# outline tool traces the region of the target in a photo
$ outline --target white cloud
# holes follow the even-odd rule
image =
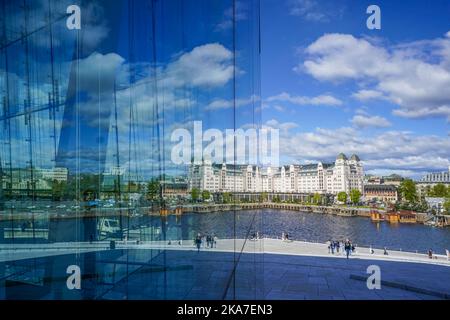
[[[284,92],[282,93],[265,99],[270,102],[275,101],[289,102],[293,104],[300,105],[320,105],[335,106],[339,106],[343,104],[342,101],[330,95],[321,95],[314,97],[296,96],[292,96],[288,93]]]
[[[264,127],[279,129],[282,133],[286,133],[290,130],[298,127],[298,124],[297,124],[293,122],[288,122],[280,123],[278,120],[274,119],[270,119],[272,120],[268,120],[263,126]]]
[[[241,1],[237,1],[236,0],[234,9],[233,11],[233,7],[227,8],[224,13],[222,21],[216,25],[215,30],[218,31],[226,31],[232,28],[233,26],[233,17],[235,22],[247,20],[248,12],[247,3]]]
[[[360,128],[373,127],[384,128],[389,127],[392,125],[388,120],[383,117],[379,116],[374,116],[364,115],[358,114],[353,117],[351,121],[353,125],[354,125]]]
[[[157,97],[152,86],[154,82],[154,74],[148,72],[150,66],[145,64],[131,66],[119,55],[115,53],[102,54],[95,52],[83,59],[78,60],[76,70],[79,81],[78,90],[87,92],[87,99],[79,103],[81,113],[91,127],[100,125],[99,117],[103,119],[103,125],[108,125],[113,99],[114,80],[116,79],[117,86],[126,88],[117,92],[117,106],[129,106],[131,95],[134,107],[141,111],[151,111],[156,102],[167,108],[175,108],[195,105],[196,101],[189,96],[189,91],[182,89],[184,95],[180,97],[177,90],[186,87],[198,87],[206,89],[226,84],[233,76],[232,53],[220,44],[214,43],[196,47],[189,52],[180,55],[166,66],[159,66],[156,72],[159,82],[163,84],[159,87]],[[130,68],[139,69],[145,76],[131,85],[128,83]],[[121,107],[119,113],[124,112],[125,114],[119,117],[119,126],[126,129],[130,120],[127,115],[129,108]],[[230,101],[218,100],[211,104],[211,109],[218,109],[232,106]],[[246,100],[238,99],[235,103],[239,106],[252,102],[256,98]],[[154,125],[154,120],[141,118],[140,122],[149,126]]]
[[[78,90],[92,91],[90,92],[97,93],[106,90],[110,91],[117,73],[126,59],[115,53],[102,54],[95,52],[85,58],[73,62],[75,65],[74,71],[79,80],[78,82],[80,86]]]
[[[343,152],[347,154],[358,154],[363,161],[366,170],[380,169],[387,170],[406,170],[417,173],[432,170],[445,170],[450,164],[450,139],[433,135],[415,135],[410,132],[400,131],[389,131],[378,134],[367,136],[360,130],[348,126],[335,129],[316,128],[313,132],[294,132],[289,129],[280,132],[280,156],[285,157],[292,161],[302,162],[315,161],[333,161],[339,153]],[[271,119],[271,124],[277,127],[283,127],[283,123]],[[291,123],[286,123],[287,128]]]
[[[211,43],[196,47],[191,51],[183,54],[176,60],[168,65],[163,72],[164,81],[167,85],[171,85],[175,87],[187,86],[194,87],[215,87],[224,85],[233,78],[235,70],[233,64],[233,53],[222,45],[218,43]],[[236,74],[240,74],[240,70],[236,70]]]
[[[276,111],[283,112],[285,111],[285,108],[283,106],[279,105],[274,105],[274,107],[273,107]]]
[[[353,97],[356,99],[361,101],[365,101],[375,99],[379,99],[383,98],[383,93],[379,91],[375,90],[368,90],[362,89],[364,90],[360,90],[357,92],[352,94],[352,98]]]
[[[290,15],[298,16],[308,21],[315,22],[325,22],[329,21],[329,16],[325,12],[321,10],[317,1],[315,0],[290,0],[289,3],[289,11]]]
[[[315,78],[321,81],[329,81],[358,80],[370,88],[357,92],[354,97],[362,99],[385,97],[400,107],[393,113],[399,116],[412,118],[433,117],[447,117],[450,121],[450,66],[450,38],[441,38],[423,42],[406,43],[389,48],[382,47],[379,43],[373,44],[366,39],[359,38],[346,34],[326,34],[307,47],[306,52],[309,56],[303,64],[295,69],[299,70],[303,69]]]
[[[233,100],[234,99],[216,99],[210,103],[206,106],[205,110],[214,110],[227,109],[235,107],[237,108],[248,105],[256,104],[260,100],[258,96],[254,95],[250,96],[252,97],[246,98],[241,98]]]

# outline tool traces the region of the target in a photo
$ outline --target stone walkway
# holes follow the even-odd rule
[[[13,260],[19,263],[38,260],[61,273],[49,284],[50,288],[45,296],[36,298],[52,299],[57,298],[136,299],[329,299],[442,299],[450,296],[450,262],[440,255],[437,259],[430,259],[424,255],[404,252],[390,252],[387,257],[380,251],[370,255],[368,248],[360,248],[348,260],[340,254],[330,255],[325,244],[298,242],[285,242],[275,239],[268,239],[253,241],[248,240],[243,248],[244,240],[223,239],[218,241],[217,248],[211,249],[202,248],[198,254],[190,241],[184,241],[181,245],[158,242],[137,244],[118,242],[115,250],[109,250],[109,242],[91,244],[78,242],[76,249],[73,243],[66,243],[37,245],[30,251],[30,245],[16,246],[15,250],[0,245],[0,270]],[[95,266],[93,272],[109,279],[111,270],[115,271],[113,283],[84,285],[84,291],[64,293],[65,273],[64,266],[80,260]],[[377,265],[381,271],[382,286],[380,290],[369,290],[366,285],[367,269],[369,265]],[[0,281],[0,299],[4,289]],[[4,298],[8,295],[5,290]]]

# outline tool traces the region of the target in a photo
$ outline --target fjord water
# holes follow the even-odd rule
[[[450,249],[450,228],[438,228],[417,224],[390,224],[386,222],[374,223],[369,218],[359,217],[342,217],[324,214],[269,209],[201,213],[185,213],[180,216],[170,215],[166,217],[154,216],[112,217],[94,217],[84,218],[66,217],[62,219],[46,219],[34,221],[37,230],[48,230],[48,234],[41,237],[42,231],[36,231],[33,238],[32,231],[28,231],[28,236],[22,236],[18,230],[15,239],[7,238],[7,231],[0,235],[0,242],[7,243],[67,242],[76,241],[118,240],[123,239],[144,241],[159,240],[172,241],[192,239],[199,233],[204,234],[208,233],[216,235],[219,239],[230,238],[244,238],[258,232],[261,236],[272,238],[281,238],[282,232],[288,233],[291,239],[296,240],[323,243],[330,239],[342,241],[348,239],[358,246],[398,250],[425,253],[431,248],[435,253],[444,254],[446,249]],[[114,233],[102,232],[99,227],[101,219],[115,220],[121,231]],[[0,224],[0,230],[7,230],[12,224],[3,220]],[[24,221],[14,221],[15,230],[20,229]]]

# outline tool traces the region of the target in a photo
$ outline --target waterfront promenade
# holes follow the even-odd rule
[[[78,256],[91,252],[97,252],[97,258],[104,263],[121,265],[127,260],[132,266],[141,265],[141,271],[119,276],[127,281],[119,281],[109,290],[95,298],[108,299],[122,299],[125,286],[130,299],[230,299],[234,298],[239,299],[445,299],[450,297],[450,262],[442,254],[435,259],[429,259],[426,255],[407,252],[391,251],[387,257],[378,249],[371,255],[368,248],[359,248],[348,260],[341,254],[329,254],[326,244],[296,241],[290,242],[268,238],[259,240],[229,239],[218,240],[216,248],[202,248],[198,254],[191,240],[184,240],[181,245],[176,242],[149,242],[141,243],[116,241],[116,250],[110,250],[109,242],[83,243],[62,243],[8,246],[4,244],[0,246],[0,263],[35,258],[55,259],[63,261],[62,265],[69,263]],[[369,265],[378,265],[381,270],[382,290],[369,290],[366,285],[367,274],[366,270]],[[162,287],[163,272],[143,271],[156,265],[167,265],[169,271],[165,275],[166,286]],[[234,273],[235,281],[230,282]],[[145,285],[146,281],[153,285]]]
[[[246,253],[295,255],[296,256],[309,256],[326,257],[340,259],[346,259],[343,252],[332,254],[328,252],[327,244],[302,241],[283,241],[279,239],[264,238],[259,240],[231,239],[218,239],[216,248],[206,248],[202,246],[201,250],[211,252],[232,252],[236,251]],[[110,241],[97,241],[92,243],[86,242],[66,242],[46,244],[0,244],[0,261],[7,261],[49,256],[78,252],[82,253],[87,252],[106,250],[110,249]],[[370,248],[364,247],[357,247],[356,252],[351,254],[350,258],[355,259],[395,261],[421,263],[441,265],[450,267],[450,260],[444,255],[435,254],[432,260],[426,254],[403,251],[394,251],[388,250],[388,255],[384,255],[384,251],[379,248],[374,248],[374,253],[370,254]],[[169,245],[169,241],[152,241],[136,243],[136,241],[115,241],[115,249],[149,249],[172,250],[181,250],[196,251],[192,240],[181,240],[180,245],[178,241],[171,240]]]

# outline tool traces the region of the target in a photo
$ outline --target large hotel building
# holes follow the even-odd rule
[[[189,169],[189,189],[195,188],[212,192],[263,192],[296,193],[309,193],[336,194],[342,191],[349,193],[353,189],[359,189],[363,194],[363,179],[364,175],[362,163],[357,155],[352,155],[349,160],[342,152],[333,163],[322,163],[299,165],[290,165],[278,167],[259,168],[258,166],[246,165],[214,164],[206,160],[200,165],[192,164]]]

